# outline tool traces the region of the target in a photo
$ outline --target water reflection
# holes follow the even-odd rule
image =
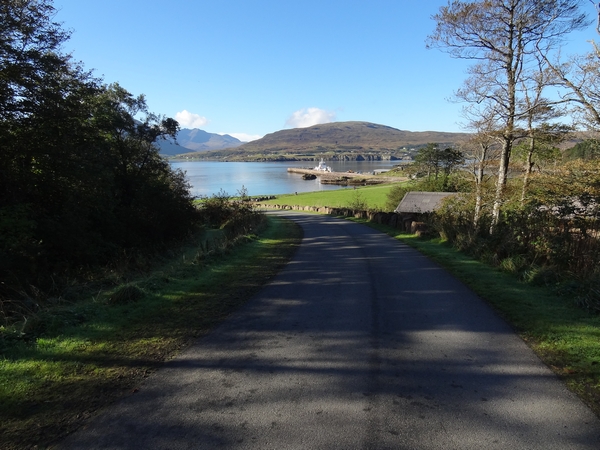
[[[171,163],[172,167],[184,171],[192,187],[192,195],[197,196],[208,196],[218,193],[221,189],[230,195],[234,195],[244,187],[245,187],[249,195],[271,195],[340,189],[344,187],[333,185],[322,185],[319,180],[303,180],[299,174],[292,174],[287,172],[287,167],[312,167],[316,164],[305,161],[283,162],[251,162],[180,161]],[[358,172],[369,172],[391,168],[397,162],[383,161],[328,161],[327,163],[335,171],[344,172],[350,170]]]

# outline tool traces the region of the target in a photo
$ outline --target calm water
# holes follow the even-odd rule
[[[292,174],[287,172],[287,167],[314,167],[317,163],[304,161],[298,162],[224,162],[202,161],[191,161],[187,162],[171,162],[172,167],[184,171],[192,187],[192,195],[197,196],[210,196],[217,193],[222,189],[229,195],[236,195],[244,186],[249,195],[270,195],[338,189],[343,187],[334,185],[321,185],[318,178],[314,180],[303,180],[301,174]],[[395,161],[358,162],[354,161],[343,162],[329,161],[327,163],[335,171],[344,172],[350,170],[361,172],[371,172],[378,169],[385,169],[393,167]]]

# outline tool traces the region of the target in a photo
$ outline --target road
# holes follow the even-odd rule
[[[263,291],[206,337],[202,339],[147,380],[138,392],[112,407],[63,443],[63,449],[443,449],[530,449],[600,449],[600,422],[585,405],[564,387],[521,340],[469,289],[412,249],[387,236],[363,226],[325,216],[288,213],[304,228],[304,240],[292,261]]]

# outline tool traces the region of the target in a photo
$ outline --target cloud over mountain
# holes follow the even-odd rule
[[[226,133],[233,137],[243,142],[248,142],[252,141],[257,140],[263,137],[263,135],[253,135],[245,133]]]
[[[319,124],[332,123],[336,118],[336,113],[313,107],[309,108],[305,108],[295,111],[286,121],[286,126],[293,128],[304,128]]]
[[[182,128],[193,128],[191,129],[203,127],[209,121],[204,117],[190,112],[186,110],[176,113],[175,118],[179,123]]]

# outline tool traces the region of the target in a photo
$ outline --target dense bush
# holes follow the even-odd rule
[[[578,143],[574,146],[572,148],[568,149],[563,152],[563,159],[568,161],[580,159],[588,160],[593,159],[597,159],[600,155],[600,142],[596,139],[588,139]]]
[[[262,222],[264,216],[255,209],[248,196],[246,189],[244,187],[237,193],[237,197],[233,198],[226,192],[221,189],[220,192],[210,197],[204,198],[197,204],[203,225],[208,228],[218,228],[222,229],[227,237],[231,237],[249,234],[253,232],[258,223]]]

